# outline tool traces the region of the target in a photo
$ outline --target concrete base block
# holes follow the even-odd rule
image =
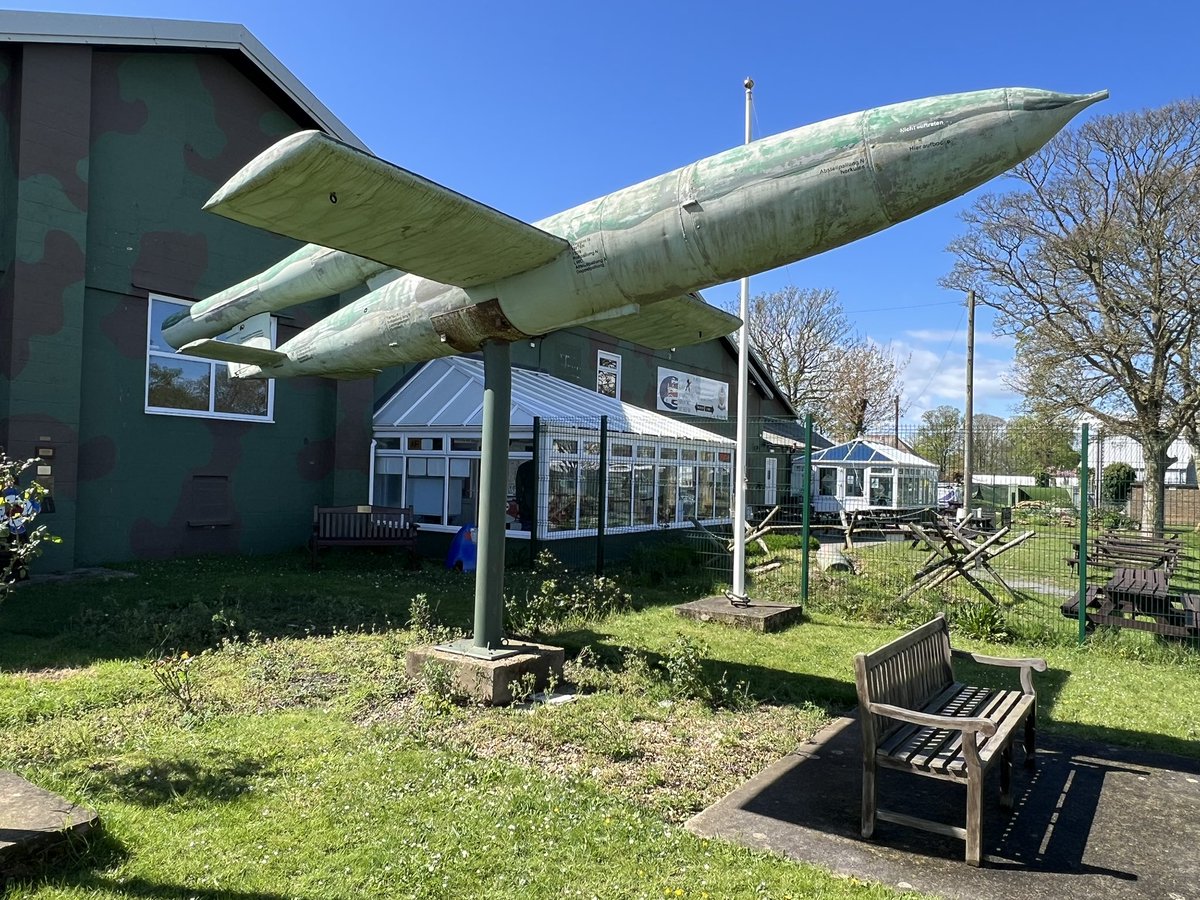
[[[681,616],[704,622],[714,622],[764,633],[780,631],[802,620],[804,611],[800,605],[772,604],[753,602],[747,607],[735,607],[725,596],[713,596],[675,606],[676,613]]]
[[[420,676],[427,663],[435,662],[446,667],[450,673],[453,687],[457,694],[482,702],[497,705],[506,705],[513,702],[512,682],[528,673],[534,674],[533,690],[545,690],[551,675],[561,680],[565,654],[562,648],[528,642],[508,641],[505,646],[510,649],[517,649],[519,653],[496,660],[481,659],[452,652],[433,646],[411,648],[406,655],[406,669],[409,676],[415,678]]]
[[[14,773],[0,771],[0,880],[28,875],[43,869],[56,854],[66,849],[73,838],[81,837],[100,823],[95,811],[72,804],[63,798],[36,786]]]

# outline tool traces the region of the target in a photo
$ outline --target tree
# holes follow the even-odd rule
[[[940,480],[948,480],[954,471],[961,471],[964,429],[962,414],[954,407],[945,405],[923,412],[913,445],[915,453],[938,466]]]
[[[1101,500],[1113,502],[1123,502],[1128,500],[1131,488],[1136,478],[1136,472],[1132,466],[1123,462],[1114,462],[1104,467],[1101,482]]]
[[[976,290],[979,301],[997,310],[996,332],[1016,336],[1017,387],[1033,402],[1078,421],[1086,417],[1112,433],[1128,433],[1142,444],[1146,465],[1142,526],[1161,534],[1168,446],[1200,412],[1200,364],[1190,349],[1200,331],[1200,102],[1194,99],[1151,110],[1092,119],[1075,132],[1065,131],[1009,174],[1022,186],[1012,193],[983,195],[963,216],[968,231],[949,246],[958,259],[944,286]]]
[[[989,414],[974,414],[972,430],[973,438],[973,474],[1010,474],[1011,460],[1008,443],[1007,423],[1004,418]]]
[[[855,334],[834,289],[786,287],[779,291],[756,296],[750,302],[748,330],[750,342],[769,369],[777,385],[799,411],[812,413],[819,428],[836,439],[849,439],[856,435],[865,399],[861,428],[867,430],[890,422],[895,413],[896,398],[901,395],[901,377],[908,360],[899,360],[889,348]]]
[[[1048,474],[1052,471],[1071,470],[1078,466],[1080,455],[1073,447],[1075,429],[1068,421],[1039,410],[1016,417],[1009,422],[1007,432],[1011,455],[1010,468],[1014,474],[1035,475],[1046,472],[1048,484]]]

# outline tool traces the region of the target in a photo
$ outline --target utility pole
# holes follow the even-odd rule
[[[966,511],[965,518],[969,519],[972,514],[974,452],[973,441],[973,378],[975,322],[975,291],[969,290],[967,296],[968,315],[967,320],[966,387],[964,425],[965,431],[964,442],[963,507]]]
[[[749,345],[748,331],[749,307],[749,277],[743,277],[741,283],[739,316],[742,320],[739,338],[736,450],[735,454],[733,536],[733,560],[732,587],[729,593],[729,601],[735,606],[746,606],[750,603],[746,588],[746,505],[747,501],[748,407],[749,380],[748,371]],[[745,144],[751,143],[751,121],[753,80],[748,77],[744,80],[745,96]]]

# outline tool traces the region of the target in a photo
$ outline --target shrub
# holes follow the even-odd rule
[[[513,590],[505,598],[505,625],[507,633],[537,637],[570,621],[588,621],[602,618],[610,613],[628,609],[632,604],[632,598],[613,578],[571,572],[547,550],[538,554],[531,573],[512,573]]]

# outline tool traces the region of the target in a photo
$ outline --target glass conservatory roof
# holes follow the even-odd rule
[[[921,457],[886,445],[864,439],[856,439],[812,454],[812,463],[869,463],[936,468],[933,464]]]
[[[598,427],[600,416],[608,416],[608,428],[612,431],[733,445],[733,441],[706,430],[592,391],[541,372],[514,368],[510,422],[513,428],[531,428],[535,417],[557,422],[567,422],[590,428]],[[410,429],[415,428],[482,429],[484,374],[482,360],[459,357],[447,357],[430,361],[415,372],[384,402],[374,417],[375,429]]]

